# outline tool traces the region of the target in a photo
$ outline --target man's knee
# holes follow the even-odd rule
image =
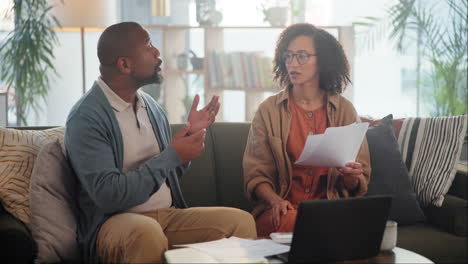
[[[240,209],[232,208],[227,208],[223,213],[228,220],[233,225],[233,229],[232,236],[235,236],[245,238],[251,238],[253,239],[257,237],[257,233],[256,228],[255,221],[252,215],[249,213]]]
[[[145,241],[145,244],[150,243],[165,244],[160,242],[166,241],[167,246],[167,240],[165,236],[162,228],[159,223],[155,220],[149,217],[145,216],[141,216],[138,220],[132,223],[132,231],[130,235],[134,237],[134,240]]]
[[[143,216],[137,223],[133,223],[133,231],[130,235],[130,239],[128,240],[134,242],[127,246],[128,253],[128,262],[138,262],[142,263],[153,262],[161,262],[163,257],[164,252],[168,249],[168,242],[167,238],[164,234],[163,230],[157,221],[149,217]]]
[[[98,254],[103,262],[132,262],[148,263],[161,262],[164,251],[168,249],[168,242],[161,227],[158,222],[151,218],[146,216],[135,214],[126,214],[118,219],[109,219],[110,222],[105,224],[103,227],[104,234],[100,234],[100,240],[98,244]]]

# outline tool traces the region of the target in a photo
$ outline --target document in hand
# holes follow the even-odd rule
[[[355,161],[357,154],[362,143],[368,127],[369,123],[355,123],[347,126],[337,127],[331,127],[327,128],[324,134],[314,135],[309,135],[306,141],[303,151],[295,164],[311,166],[336,167],[344,167],[347,162]]]

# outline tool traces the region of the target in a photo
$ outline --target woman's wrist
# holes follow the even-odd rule
[[[284,200],[285,199],[283,199],[279,196],[275,194],[275,195],[270,198],[267,202],[268,202],[269,206],[271,206],[271,207],[280,202]]]
[[[344,180],[344,184],[347,190],[348,189],[349,191],[353,191],[357,189],[359,185],[359,178],[355,177],[355,178]]]
[[[257,196],[258,197],[265,201],[269,206],[272,206],[278,202],[283,200],[282,198],[275,193],[270,184],[266,183],[260,183],[262,184],[258,185],[255,191]]]

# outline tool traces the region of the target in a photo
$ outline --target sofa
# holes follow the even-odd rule
[[[252,209],[243,192],[242,160],[250,126],[250,123],[216,123],[207,131],[206,142],[206,150],[192,164],[188,172],[181,180],[181,186],[187,203],[191,206],[226,206],[239,208],[248,211]],[[452,185],[446,196],[442,207],[429,206],[423,209],[426,217],[426,221],[410,225],[399,225],[398,232],[397,246],[413,251],[422,255],[437,263],[468,263],[467,253],[468,249],[466,214],[468,201],[467,188],[468,190],[467,175],[463,173],[457,173]],[[36,248],[30,232],[23,223],[0,207],[0,263],[33,263]],[[172,128],[173,134],[182,128],[182,124],[174,124]],[[21,128],[19,129],[45,129],[45,127]]]

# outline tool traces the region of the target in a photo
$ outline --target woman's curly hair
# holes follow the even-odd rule
[[[349,64],[341,45],[331,34],[324,30],[316,27],[308,23],[298,23],[287,27],[280,35],[278,39],[273,62],[274,66],[273,71],[274,76],[273,79],[282,87],[291,87],[292,85],[282,55],[287,49],[291,41],[300,36],[308,36],[314,40],[317,57],[319,76],[319,88],[330,94],[341,94],[350,82]]]

